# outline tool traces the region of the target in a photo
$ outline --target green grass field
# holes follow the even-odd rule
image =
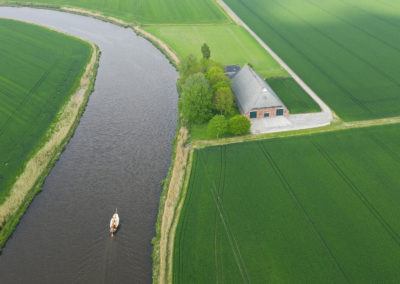
[[[92,50],[89,44],[77,39],[37,26],[10,20],[0,19],[0,151],[0,204],[2,203],[16,177],[22,170],[24,164],[27,160],[44,140],[45,133],[54,121],[61,107],[79,83],[79,79],[90,57]]]
[[[267,82],[283,102],[290,111],[291,114],[306,113],[316,112],[320,112],[321,110],[317,103],[301,88],[293,78],[267,78]]]
[[[181,0],[118,0],[120,1],[106,0],[102,1],[96,0],[71,0],[67,1],[63,0],[24,0],[10,1],[4,0],[8,2],[29,3],[33,2],[37,3],[63,6],[63,5],[82,8],[100,12],[107,16],[112,16],[130,22],[160,24],[190,24],[217,23],[227,23],[231,22],[220,7],[212,0],[193,1]]]
[[[397,283],[400,278],[398,266],[400,262],[400,181],[399,177],[400,161],[400,125],[348,130],[315,135],[283,138],[213,147],[196,150],[186,198],[176,233],[174,253],[173,283]]]
[[[147,26],[143,28],[164,41],[182,58],[190,54],[193,54],[200,58],[202,56],[200,47],[205,43],[210,47],[212,59],[223,64],[228,65],[238,64],[242,66],[247,63],[251,63],[255,70],[265,77],[288,76],[287,72],[268,54],[244,28],[234,25],[221,25],[217,26]]]
[[[347,121],[387,117],[400,115],[400,39],[399,35],[400,19],[400,2],[392,1],[357,0],[342,1],[330,0],[323,1],[311,0],[226,0],[225,2],[311,87],[340,117]]]

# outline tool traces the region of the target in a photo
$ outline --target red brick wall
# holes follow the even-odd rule
[[[244,115],[249,118],[250,118],[250,112],[255,111],[257,112],[257,118],[264,118],[264,114],[267,112],[269,113],[269,117],[276,117],[276,110],[279,109],[284,109],[283,116],[289,115],[289,111],[284,107],[275,107],[273,108],[255,109],[251,110]]]

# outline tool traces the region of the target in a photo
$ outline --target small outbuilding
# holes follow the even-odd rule
[[[250,66],[246,65],[232,78],[232,86],[236,102],[241,113],[249,118],[260,118],[280,116],[284,116],[289,115],[289,111],[265,80],[258,75]]]
[[[231,80],[240,70],[240,66],[238,65],[229,65],[225,66],[225,75],[229,77]]]

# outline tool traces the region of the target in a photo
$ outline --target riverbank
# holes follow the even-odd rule
[[[96,76],[100,52],[97,46],[92,43],[86,41],[91,47],[91,54],[79,80],[79,84],[74,92],[70,95],[69,99],[62,107],[57,116],[56,121],[50,125],[44,137],[46,137],[42,144],[30,158],[26,164],[24,170],[18,177],[11,189],[10,194],[0,206],[0,222],[1,226],[0,237],[0,251],[13,232],[18,223],[36,194],[41,191],[41,186],[74,132],[80,118],[83,113],[90,94],[92,93]]]
[[[56,5],[36,3],[32,2],[14,2],[0,1],[0,6],[15,7],[25,7],[41,9],[48,9],[57,11],[70,13],[79,15],[91,17],[102,21],[107,22],[126,28],[130,28],[138,35],[148,40],[167,57],[171,64],[176,68],[179,63],[180,59],[178,55],[164,42],[160,39],[149,33],[141,28],[137,23],[129,22],[113,17],[105,15],[99,12],[88,10],[86,9],[73,7]]]

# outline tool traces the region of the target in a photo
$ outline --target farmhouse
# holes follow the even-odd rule
[[[241,113],[249,118],[259,118],[280,116],[289,115],[289,111],[265,80],[264,80],[252,69],[247,64],[233,77],[232,82],[233,90],[238,107]]]

